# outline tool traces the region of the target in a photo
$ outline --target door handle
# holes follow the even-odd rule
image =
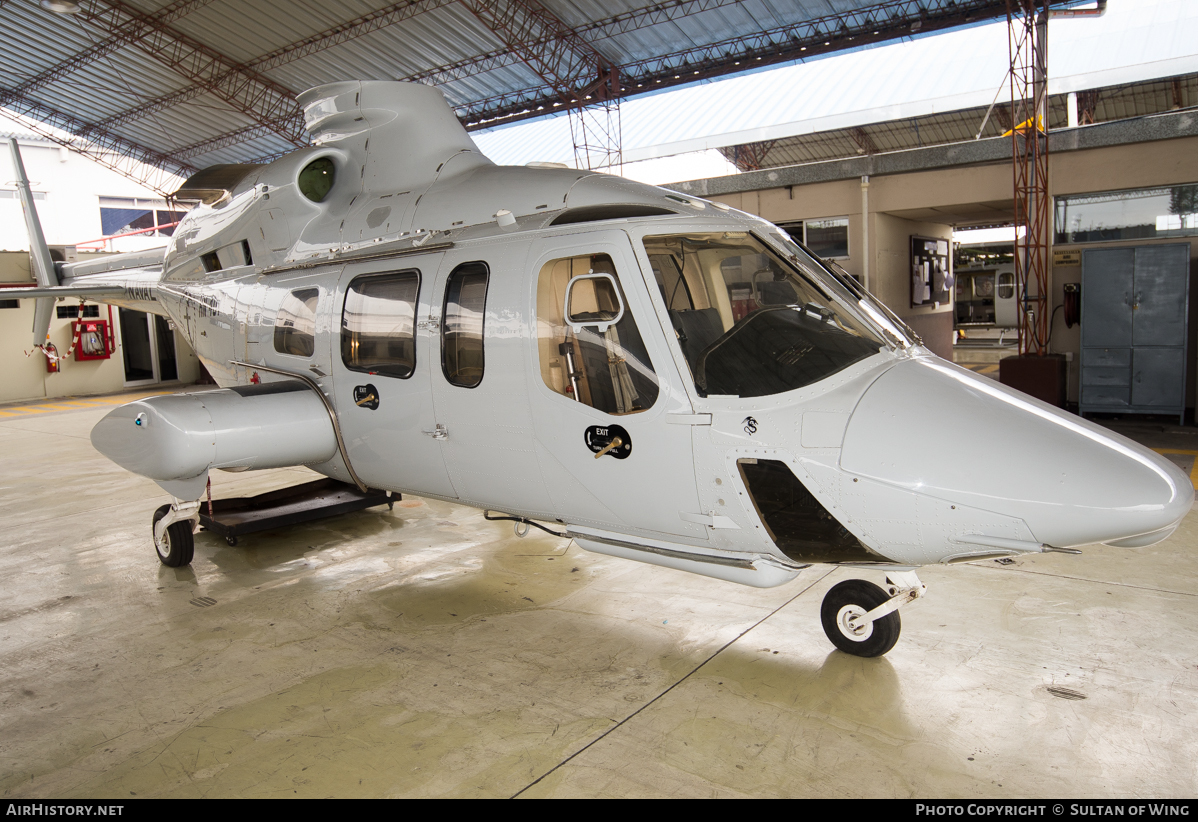
[[[352,398],[356,406],[372,410],[377,410],[379,406],[379,393],[376,387],[372,384],[367,384],[354,387],[353,391]]]
[[[619,425],[609,425],[603,426],[591,425],[584,432],[584,441],[587,447],[594,455],[596,460],[606,455],[622,461],[632,453],[632,439],[628,431]]]
[[[618,448],[624,444],[624,441],[618,436],[616,436],[601,450],[595,454],[595,459],[598,459],[614,449]]]
[[[445,426],[441,424],[436,424],[434,428],[430,430],[428,429],[423,430],[422,433],[429,436],[435,440],[443,441],[449,438],[448,432]]]

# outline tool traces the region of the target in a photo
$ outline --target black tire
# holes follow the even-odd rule
[[[898,640],[901,629],[899,614],[895,611],[871,623],[858,635],[854,635],[842,624],[843,618],[854,612],[863,614],[886,602],[890,597],[881,587],[864,580],[855,579],[842,582],[833,587],[824,598],[821,608],[821,619],[826,635],[839,650],[857,656],[871,658],[883,655],[893,648]]]
[[[225,538],[228,545],[234,547],[238,545],[238,538],[235,536],[229,536]]]
[[[194,540],[191,520],[184,520],[170,524],[164,535],[162,548],[155,546],[160,562],[169,567],[181,567],[191,564],[194,554]],[[152,523],[154,527],[165,516],[170,509],[170,505],[163,505],[155,511]]]

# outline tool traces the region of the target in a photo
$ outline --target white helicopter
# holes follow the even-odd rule
[[[1167,538],[1190,509],[1195,494],[1187,477],[1167,460],[1111,432],[939,359],[888,309],[770,223],[723,205],[606,175],[554,166],[498,167],[482,156],[437,90],[419,84],[344,81],[312,89],[299,97],[314,144],[265,165],[217,165],[192,176],[175,196],[202,202],[183,219],[167,248],[69,264],[52,264],[13,142],[38,286],[7,295],[39,298],[33,337],[45,342],[53,297],[81,297],[167,316],[187,339],[222,389],[144,399],[117,408],[94,427],[91,442],[118,465],[158,482],[176,501],[154,518],[153,541],[163,564],[187,565],[209,472],[302,465],[347,483],[457,502],[505,513],[522,525],[550,522],[585,549],[763,588],[789,582],[812,562],[856,566],[885,574],[887,590],[864,580],[843,581],[829,591],[820,610],[826,634],[839,649],[864,657],[883,655],[898,641],[899,607],[925,594],[917,566],[1074,548],[1089,542],[1136,548]]]

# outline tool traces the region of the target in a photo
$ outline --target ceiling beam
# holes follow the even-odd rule
[[[327,41],[324,34],[285,47],[246,64],[252,68],[275,67],[368,32],[394,24],[417,14],[448,4],[455,0],[424,0],[420,2],[401,3],[378,12],[384,17],[361,18],[348,24],[347,35],[333,42]],[[744,0],[667,0],[579,27],[573,31],[598,39],[617,35],[631,30],[674,20],[714,8],[742,4]],[[521,56],[506,47],[400,78],[405,81],[439,85],[521,62]],[[273,133],[275,124],[258,124],[246,126],[191,144],[173,152],[171,156],[185,160]],[[102,121],[102,125],[111,126],[184,101],[203,92],[195,89],[185,89]],[[284,128],[303,127],[300,115],[290,115],[290,122],[279,124]],[[535,42],[536,47],[544,47],[551,39],[547,37]],[[371,26],[366,30],[358,30],[365,25]]]
[[[146,27],[146,32],[133,45],[184,78],[194,87],[208,91],[234,109],[261,123],[278,123],[282,114],[298,111],[295,96],[291,90],[159,21],[123,0],[99,0],[92,5],[108,8],[103,15],[89,15],[87,8],[77,16],[99,23],[101,17],[111,21],[111,11],[122,21],[134,21]],[[280,136],[298,146],[307,143],[304,133],[278,129]],[[96,124],[99,128],[110,130],[115,125],[110,118]]]
[[[403,0],[283,47],[247,62],[241,68],[258,74],[406,20],[425,12],[448,5],[456,0]],[[186,102],[211,91],[207,86],[193,85],[159,97],[117,113],[101,121],[100,125],[111,128],[152,115],[157,112]],[[281,129],[286,133],[294,133],[297,127],[302,129],[302,120],[284,115],[282,122],[260,120],[246,129],[258,130],[265,123],[270,131]],[[214,80],[218,86],[237,82],[237,70],[231,69]]]
[[[165,196],[175,191],[176,176],[186,178],[197,170],[193,165],[176,160],[160,152],[106,131],[100,130],[68,114],[27,97],[10,100],[6,108],[19,116],[18,124],[58,144],[85,155],[100,164]],[[63,136],[64,131],[72,136]]]
[[[126,18],[110,7],[94,4],[88,14],[90,20],[111,34],[83,51],[73,54],[67,59],[23,81],[11,89],[0,89],[0,106],[7,106],[10,101],[29,94],[109,55],[134,42],[149,31],[149,24],[139,19]],[[165,25],[213,2],[213,0],[176,0],[149,17],[154,24]]]
[[[740,72],[759,67],[798,60],[869,44],[953,27],[980,20],[1006,16],[1005,0],[886,0],[875,5],[720,41],[618,66],[628,96]],[[555,88],[548,85],[506,93],[458,107],[457,111],[469,130],[546,115],[560,106]],[[1070,0],[1051,0],[1051,5],[1064,5]]]
[[[612,68],[612,63],[591,44],[535,0],[462,0],[463,4],[523,62],[538,75],[564,104],[576,102],[582,90]]]
[[[744,4],[744,0],[667,0],[645,7],[572,28],[578,35],[591,42],[608,38],[634,30],[648,27],[694,15],[711,9]],[[521,62],[520,56],[512,50],[505,48],[492,51],[408,76],[403,79],[440,85]],[[540,47],[546,44],[540,40],[535,45]]]

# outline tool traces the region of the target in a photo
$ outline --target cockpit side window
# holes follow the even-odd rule
[[[835,298],[833,290],[810,271],[790,263],[748,231],[645,237],[643,242],[650,261],[669,259],[688,287],[688,305],[680,304],[670,292],[665,263],[654,262],[676,337],[700,394],[748,397],[773,395],[812,384],[880,351],[884,346],[877,333]]]
[[[411,270],[397,273],[365,275],[354,279],[347,290],[341,325],[341,350],[343,362],[349,370],[401,378],[410,377],[415,367],[415,312],[420,283],[420,271]]]
[[[310,357],[314,354],[316,309],[319,295],[318,288],[305,288],[292,291],[286,297],[276,316],[274,335],[274,347],[277,352],[302,357]]]
[[[599,275],[609,275],[619,286],[619,278],[611,257],[604,253],[551,260],[539,272],[537,292],[537,318],[540,367],[543,381],[555,393],[613,415],[637,413],[651,408],[659,394],[658,380],[621,286],[618,296],[610,288],[610,280]],[[572,325],[564,316],[566,295],[571,280],[581,277],[570,291],[571,320],[594,317],[594,324],[585,319]],[[618,316],[619,320],[608,326],[602,320]]]

